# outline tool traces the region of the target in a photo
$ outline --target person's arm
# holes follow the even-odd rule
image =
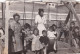
[[[39,40],[42,44],[43,41],[43,38],[41,36]]]
[[[47,19],[44,15],[44,24],[46,28],[48,28],[47,23]]]
[[[36,16],[35,19],[35,27],[39,26],[38,25],[38,18],[37,20],[38,16]]]
[[[55,35],[55,39],[57,39],[57,32],[53,35]]]
[[[13,43],[15,43],[15,38],[14,34],[15,28],[15,23],[14,22],[10,24],[10,28],[13,32],[12,39]]]

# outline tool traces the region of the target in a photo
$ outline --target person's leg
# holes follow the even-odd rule
[[[64,40],[67,44],[68,42],[68,31],[64,31]]]
[[[36,49],[35,54],[38,54],[38,51]]]
[[[60,39],[63,33],[63,31],[60,31],[60,33],[58,39],[60,42]]]
[[[20,52],[17,52],[17,54],[22,54],[22,51],[18,51]]]
[[[74,39],[73,38],[73,43],[76,48],[80,48],[79,47],[76,40]]]
[[[54,49],[54,52],[57,53],[57,42],[58,41],[54,40],[54,47],[53,45]]]
[[[43,49],[42,49],[37,52],[40,54],[44,54],[44,53]]]
[[[45,47],[43,50],[44,54],[48,54],[46,52],[47,48]]]

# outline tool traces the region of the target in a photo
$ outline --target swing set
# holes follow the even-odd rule
[[[79,17],[78,17],[76,12],[73,6],[73,3],[71,2],[61,1],[64,5],[65,6],[68,8],[69,12],[67,17],[64,23],[65,23],[66,25],[69,20],[69,17],[71,19],[70,22],[72,21],[72,16],[74,15],[75,18],[79,26],[80,29],[80,24]],[[5,21],[5,32],[6,30],[5,35],[6,35],[5,40],[6,41],[5,46],[5,48],[6,46],[5,51],[7,51],[7,52],[4,53],[7,54],[8,54],[8,26],[10,25],[8,25],[9,21],[8,23],[10,15],[9,6],[9,1],[6,1],[6,6],[5,10],[6,8],[5,13],[5,18],[6,16]],[[33,3],[32,16],[31,23],[31,27],[32,26],[34,15],[34,5],[36,1],[31,3]],[[25,6],[26,8],[25,3],[26,3],[25,0],[24,1],[24,9],[23,7],[24,10],[23,19],[27,18],[26,17],[26,11]],[[50,8],[48,8],[48,14],[47,18],[49,18],[46,20],[49,20],[50,14],[49,16],[50,12]],[[58,12],[58,7],[56,10],[56,21],[58,16],[57,14]],[[47,26],[50,26],[48,25],[49,21],[47,21]],[[25,21],[23,21],[23,24],[25,24]],[[46,3],[48,3],[47,1]],[[42,2],[42,1],[41,0],[41,2]],[[56,22],[56,24],[57,24],[57,23]],[[7,25],[7,26],[6,27],[6,25]]]

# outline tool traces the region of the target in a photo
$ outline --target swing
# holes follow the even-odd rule
[[[24,8],[23,19],[23,26],[26,22],[25,21],[26,16],[25,9],[25,0],[24,1]]]
[[[34,13],[34,2],[31,3],[33,3],[32,6],[33,4],[32,12],[32,16],[31,23],[31,27],[33,27],[33,23]]]
[[[57,38],[54,44],[54,50],[56,51],[54,51],[56,54],[57,50]],[[56,26],[57,24],[57,20],[58,14],[57,16],[58,12],[58,7],[56,10]],[[57,4],[58,6],[58,3]]]

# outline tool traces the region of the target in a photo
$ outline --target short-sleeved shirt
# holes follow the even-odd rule
[[[46,24],[46,20],[45,16],[41,17],[40,15],[36,15],[35,19],[35,23],[39,24],[38,25],[37,27],[39,31],[39,35],[42,36],[42,31],[45,30],[46,30],[46,28],[44,24]]]
[[[48,35],[49,39],[54,39],[56,37],[57,33],[56,31],[51,31],[53,32],[49,31],[48,30]]]
[[[35,19],[35,23],[42,24],[46,24],[46,20],[45,16],[41,17],[40,15],[36,15]]]

